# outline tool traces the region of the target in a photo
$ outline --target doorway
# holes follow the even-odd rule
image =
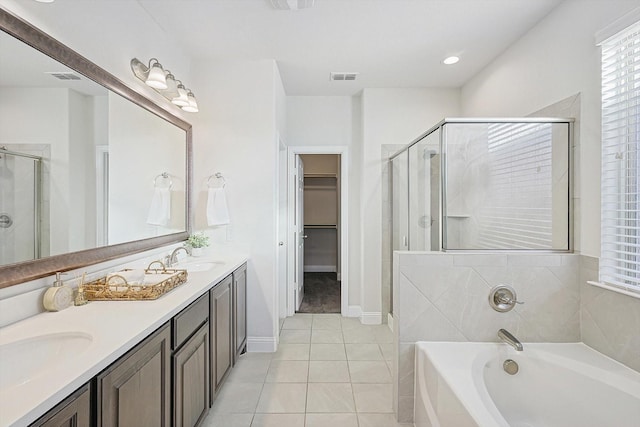
[[[346,172],[347,158],[346,147],[289,147],[289,210],[288,220],[289,226],[288,246],[287,314],[291,317],[295,312],[310,313],[341,313],[347,316],[348,306],[348,280],[346,259],[347,249],[347,178]]]
[[[302,202],[303,206],[303,252],[302,260],[304,296],[296,312],[305,313],[340,313],[340,295],[338,230],[340,219],[339,187],[340,177],[340,156],[335,154],[299,154],[299,170],[303,170]]]

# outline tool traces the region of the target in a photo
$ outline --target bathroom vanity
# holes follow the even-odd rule
[[[73,307],[57,313],[44,313],[1,329],[0,348],[32,346],[33,354],[24,352],[21,356],[25,361],[14,369],[35,369],[34,373],[0,389],[0,426],[105,426],[125,425],[148,426],[196,426],[204,419],[240,354],[246,347],[246,257],[236,256],[214,264],[208,270],[190,272],[187,282],[157,300],[151,301],[95,301],[85,306]],[[48,366],[35,368],[27,362],[40,353],[51,354],[53,346],[54,360],[48,359]]]

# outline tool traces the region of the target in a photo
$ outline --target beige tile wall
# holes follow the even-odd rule
[[[640,299],[631,297],[587,284],[586,281],[598,281],[598,258],[585,256],[581,256],[580,269],[581,297],[581,333],[583,342],[604,354],[640,372]]]
[[[414,342],[419,341],[497,341],[497,329],[506,328],[522,341],[535,342],[580,342],[580,315],[579,256],[572,254],[462,254],[394,252],[394,312],[395,340],[398,356],[394,365],[394,403],[399,422],[411,422],[413,417],[414,375]],[[490,288],[503,283],[513,286],[523,304],[508,313],[498,313],[489,306],[488,299]]]

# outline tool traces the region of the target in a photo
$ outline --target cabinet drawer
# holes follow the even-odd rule
[[[85,384],[78,390],[30,426],[31,427],[63,427],[67,426],[78,427],[90,427],[91,423],[90,410],[90,401],[91,395],[89,385]]]
[[[208,320],[209,312],[209,294],[207,293],[201,297],[173,318],[172,349],[176,349],[192,335],[202,324]]]

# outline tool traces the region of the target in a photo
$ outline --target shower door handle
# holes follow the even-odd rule
[[[11,217],[7,214],[0,214],[0,228],[10,228],[13,223],[13,221]]]

